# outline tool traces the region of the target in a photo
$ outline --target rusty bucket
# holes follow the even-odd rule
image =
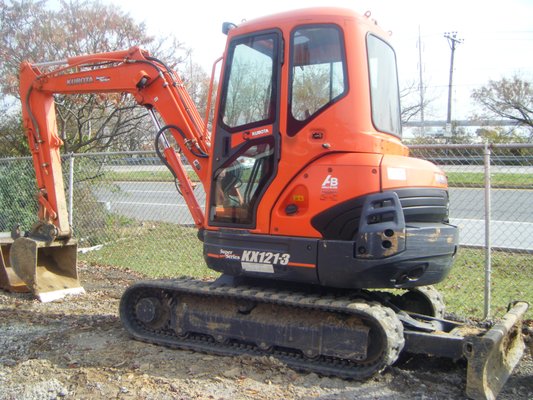
[[[6,290],[12,292],[29,292],[29,289],[24,282],[15,272],[11,266],[9,259],[10,251],[13,241],[9,233],[0,232],[0,289]]]
[[[45,302],[56,300],[70,294],[78,294],[85,293],[79,282],[77,267],[77,242],[73,240],[47,242],[27,237],[21,237],[14,240],[9,251],[10,264],[15,274],[25,283],[28,288],[40,301]]]

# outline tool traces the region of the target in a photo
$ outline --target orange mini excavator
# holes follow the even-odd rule
[[[458,245],[457,227],[449,224],[447,181],[443,172],[431,163],[410,157],[401,140],[400,107],[395,55],[386,35],[371,18],[348,10],[325,8],[290,12],[222,27],[227,37],[211,133],[175,72],[140,48],[21,66],[20,85],[24,122],[36,170],[40,211],[37,225],[10,245],[10,267],[38,293],[79,288],[76,271],[75,245],[68,222],[59,154],[62,142],[57,133],[53,94],[126,92],[149,111],[156,126],[156,152],[176,177],[204,245],[204,256],[208,267],[222,273],[217,281],[169,280],[139,282],[126,289],[119,310],[125,327],[134,338],[171,347],[229,355],[248,353],[273,355],[295,369],[362,380],[394,363],[402,351],[468,359],[467,394],[474,398],[494,398],[523,353],[520,322],[528,304],[515,303],[500,324],[474,334],[459,323],[443,319],[444,306],[441,295],[430,286],[446,278]],[[206,191],[206,205],[199,204],[180,158],[167,138],[171,134]]]

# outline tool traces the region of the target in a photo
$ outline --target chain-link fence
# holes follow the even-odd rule
[[[460,227],[460,246],[451,275],[436,287],[444,293],[449,311],[464,317],[482,317],[501,314],[509,302],[515,300],[531,300],[533,293],[531,278],[533,269],[533,145],[504,145],[487,147],[482,145],[412,146],[411,155],[431,161],[442,167],[448,174],[450,188],[450,221]],[[152,152],[78,154],[65,156],[63,168],[74,236],[79,240],[82,260],[102,264],[115,265],[140,270],[152,276],[179,276],[194,273],[215,276],[204,265],[201,245],[185,202],[178,192],[171,174]],[[36,217],[37,204],[34,196],[35,190],[33,166],[30,158],[0,159],[0,231],[8,231],[18,223],[28,230]],[[204,204],[205,195],[200,184],[195,189],[200,204]]]
[[[501,315],[509,302],[516,300],[531,300],[533,296],[533,211],[533,145],[428,145],[411,147],[411,155],[429,160],[440,166],[448,174],[450,201],[450,221],[460,228],[460,247],[450,276],[437,287],[445,293],[448,308],[463,316],[480,316]]]

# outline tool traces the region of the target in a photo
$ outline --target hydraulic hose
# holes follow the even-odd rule
[[[156,135],[156,150],[158,147],[158,141],[163,132],[169,129],[173,129],[179,133],[190,151],[195,156],[199,158],[208,158],[208,154],[207,154],[195,145],[196,149],[187,145],[192,141],[188,139],[187,138],[185,134],[179,127],[175,125],[170,124],[164,126],[160,128]]]
[[[170,129],[175,129],[181,135],[184,140],[188,140],[185,135],[177,126],[173,125],[166,125],[160,128],[155,137],[155,150],[157,155],[165,166],[168,168],[174,177],[174,183],[177,190],[180,195],[183,195],[180,188],[179,184],[179,180],[175,172],[170,165],[162,153],[160,147],[160,138],[163,134],[165,130]],[[191,152],[196,156],[204,159],[208,155],[202,152],[202,154],[198,154],[191,149]]]

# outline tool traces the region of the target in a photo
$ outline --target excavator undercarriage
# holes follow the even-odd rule
[[[488,330],[465,329],[464,324],[412,312],[412,308],[430,310],[435,314],[442,314],[442,300],[432,287],[417,288],[400,295],[364,290],[350,291],[340,290],[323,295],[323,289],[307,286],[287,290],[252,282],[248,284],[224,275],[215,282],[188,280],[168,280],[139,282],[128,288],[122,298],[120,308],[121,320],[128,331],[135,339],[175,348],[232,356],[245,354],[274,356],[292,369],[358,380],[365,379],[393,364],[402,352],[427,354],[455,359],[467,358],[468,364],[467,395],[476,399],[494,398],[520,358],[523,348],[520,331],[521,319],[528,307],[527,303],[520,302],[513,305],[501,323]]]

